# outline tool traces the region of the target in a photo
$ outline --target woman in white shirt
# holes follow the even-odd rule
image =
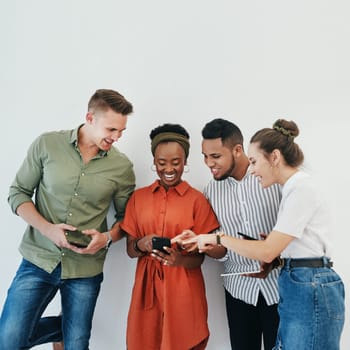
[[[213,235],[199,235],[181,243],[186,244],[196,244],[199,250],[204,252],[211,249],[215,244],[220,244],[243,256],[267,262],[273,261],[277,256],[280,260],[282,267],[279,279],[279,291],[280,297],[279,308],[280,322],[275,349],[292,350],[339,350],[340,338],[344,323],[344,286],[342,280],[332,268],[328,238],[332,234],[330,212],[310,176],[299,170],[304,158],[303,153],[293,139],[300,133],[297,125],[292,121],[280,119],[274,123],[273,128],[263,128],[251,138],[248,154],[251,165],[251,172],[260,179],[261,184],[265,188],[277,183],[283,186],[282,198],[276,223],[272,231],[264,241],[257,241],[240,239],[220,233]]]

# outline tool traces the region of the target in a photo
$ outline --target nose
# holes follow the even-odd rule
[[[205,158],[205,164],[210,168],[214,166],[215,162],[214,160],[207,158]]]
[[[164,167],[164,172],[169,173],[173,172],[174,168],[171,164],[166,164]]]
[[[114,142],[118,141],[119,137],[120,139],[122,135],[122,131],[118,131],[120,130],[116,131],[115,131],[112,136],[112,138]]]

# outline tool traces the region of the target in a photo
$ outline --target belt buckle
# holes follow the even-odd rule
[[[284,259],[279,257],[276,257],[274,261],[273,266],[275,268],[283,268],[285,263]]]

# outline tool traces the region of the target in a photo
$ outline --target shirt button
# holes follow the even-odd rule
[[[74,214],[70,213],[67,215],[71,216]]]
[[[85,173],[80,174],[83,176],[85,176]]]
[[[66,255],[64,254],[66,253],[62,253],[62,256]]]
[[[78,196],[78,193],[74,193],[75,196]]]

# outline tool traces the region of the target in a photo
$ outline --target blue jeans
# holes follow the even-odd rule
[[[103,278],[103,273],[91,278],[61,279],[61,264],[52,273],[48,273],[24,259],[23,260],[9,289],[0,320],[0,350],[24,350],[40,344],[64,340],[65,350],[88,350],[93,314]],[[62,309],[62,316],[46,317],[41,317],[47,306],[54,297],[60,289]]]
[[[345,295],[343,282],[334,270],[325,267],[319,268],[302,267],[292,268],[285,266],[281,271],[279,279],[279,284],[280,302],[278,307],[280,318],[280,322],[275,350],[339,350],[341,333],[343,328],[345,315],[344,299]]]

